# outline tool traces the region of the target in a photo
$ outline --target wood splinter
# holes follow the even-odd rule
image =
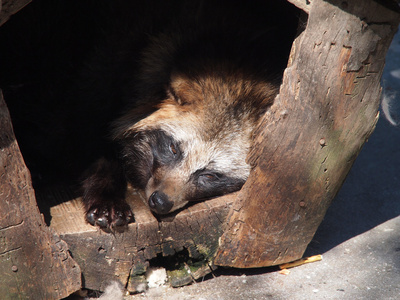
[[[281,270],[295,267],[308,263],[319,261],[323,260],[322,259],[322,255],[316,255],[309,257],[300,259],[292,262],[279,265],[279,267]]]

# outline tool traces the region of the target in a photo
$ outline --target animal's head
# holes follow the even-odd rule
[[[145,191],[150,209],[159,214],[165,214],[180,208],[190,201],[201,200],[225,194],[239,190],[245,182],[250,172],[246,159],[251,143],[252,133],[262,113],[271,102],[276,92],[276,88],[264,82],[259,82],[246,79],[241,75],[223,77],[213,76],[191,78],[178,75],[173,76],[164,98],[155,108],[152,113],[136,122],[140,109],[134,109],[120,119],[116,124],[115,136],[122,147],[122,159],[128,180]]]

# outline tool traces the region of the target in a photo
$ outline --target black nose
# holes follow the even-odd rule
[[[159,214],[167,214],[172,208],[174,203],[170,201],[169,200],[167,195],[161,192],[157,191],[154,191],[149,198],[148,202],[151,209],[155,212]]]

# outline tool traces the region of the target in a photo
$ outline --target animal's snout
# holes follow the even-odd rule
[[[170,201],[168,196],[162,192],[156,191],[150,195],[148,202],[150,208],[155,212],[159,214],[167,214],[172,208],[174,204],[172,201]]]

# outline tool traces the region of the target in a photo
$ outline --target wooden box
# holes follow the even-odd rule
[[[239,192],[194,205],[168,218],[158,219],[146,209],[139,191],[130,193],[129,199],[135,213],[135,220],[126,232],[107,233],[85,223],[80,202],[67,187],[53,187],[35,194],[39,200],[48,204],[51,217],[49,228],[45,223],[37,207],[29,173],[18,147],[4,100],[0,102],[0,292],[6,298],[57,299],[65,297],[82,287],[95,290],[103,290],[111,280],[119,280],[132,292],[140,291],[145,281],[144,275],[148,266],[163,266],[167,268],[171,285],[176,286],[187,284],[205,275],[218,266],[249,268],[278,265],[301,258],[362,147],[374,129],[379,116],[380,82],[386,52],[399,23],[400,15],[395,1],[355,0],[351,1],[323,0],[288,0],[304,11],[304,29],[294,42],[279,94],[274,104],[264,117],[255,137],[256,145],[248,156],[252,169],[249,179]],[[14,11],[4,7],[21,7],[29,1],[3,1],[0,24],[5,22]]]

